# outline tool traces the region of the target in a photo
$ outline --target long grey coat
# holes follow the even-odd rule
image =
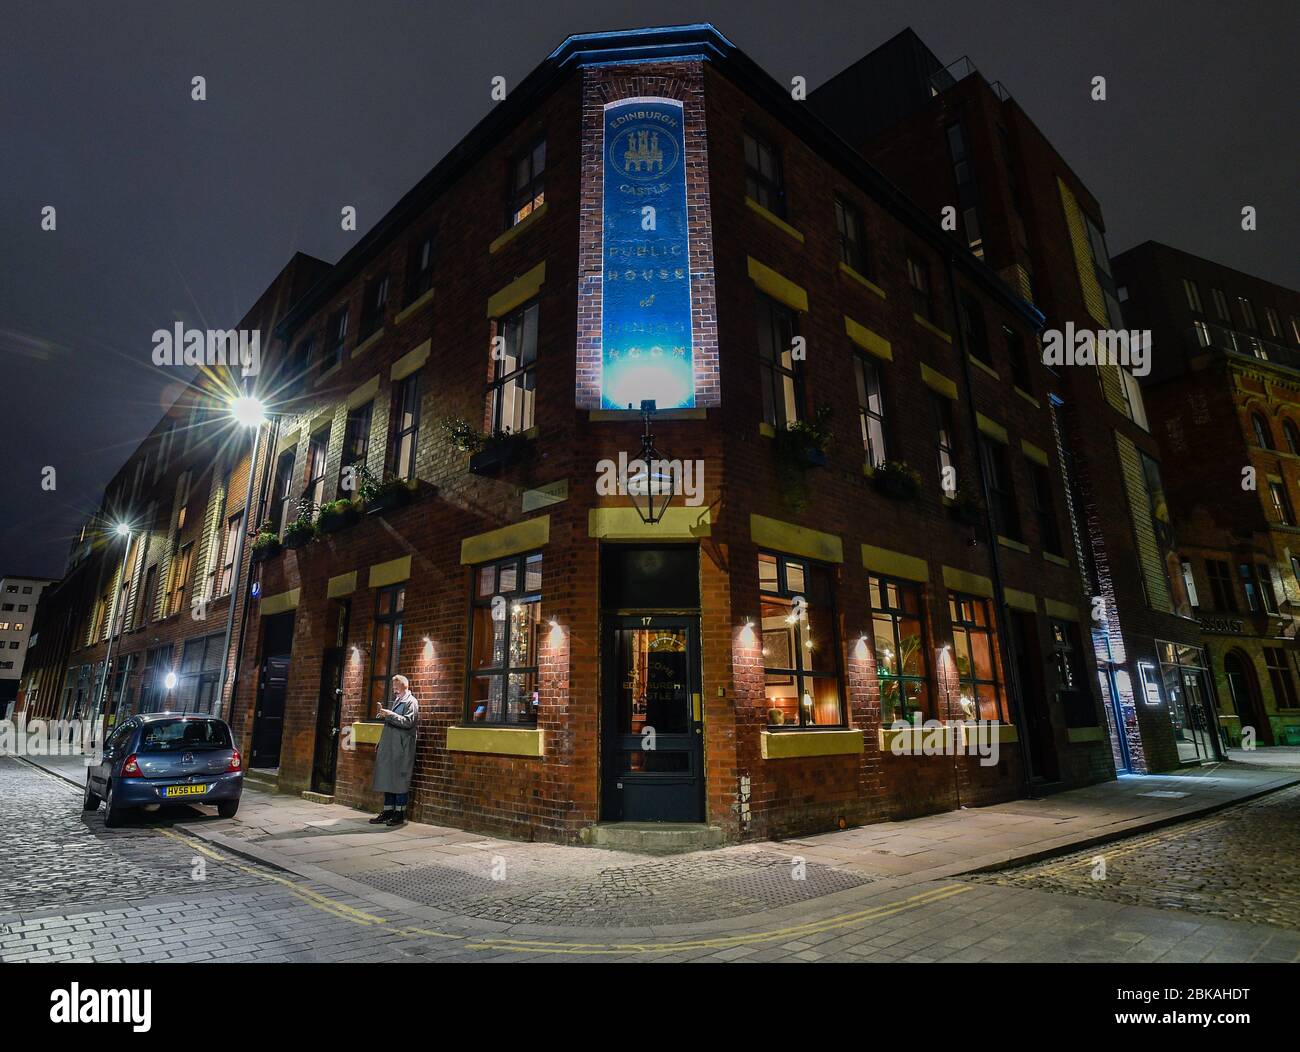
[[[415,759],[418,710],[418,701],[410,691],[390,707],[395,715],[385,716],[385,724],[377,749],[372,787],[374,791],[388,793],[405,793],[409,791]]]

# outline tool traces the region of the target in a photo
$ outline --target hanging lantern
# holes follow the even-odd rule
[[[642,520],[648,525],[654,525],[661,521],[668,510],[675,488],[675,480],[671,463],[656,450],[651,425],[651,418],[656,410],[655,400],[642,400],[641,407],[644,424],[641,448],[637,460],[631,466],[626,486],[627,494]]]

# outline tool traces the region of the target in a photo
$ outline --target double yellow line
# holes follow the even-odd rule
[[[280,885],[309,906],[353,923],[366,926],[384,926],[386,931],[408,938],[437,938],[464,942],[467,949],[560,955],[622,955],[640,953],[667,953],[706,949],[716,950],[775,941],[796,941],[802,937],[849,928],[926,907],[971,890],[970,885],[954,884],[931,889],[894,902],[804,923],[763,931],[676,941],[603,943],[484,938],[440,932],[431,929],[390,925],[387,919],[356,908],[319,893],[295,881],[236,861],[193,839],[167,829],[157,829],[159,833],[183,843],[193,850],[249,874]]]

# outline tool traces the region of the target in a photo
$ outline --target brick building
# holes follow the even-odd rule
[[[1300,520],[1296,516],[1300,470],[1300,293],[1159,243],[1146,242],[1114,258],[1115,274],[1128,325],[1151,330],[1155,349],[1153,370],[1142,380],[1148,413],[1166,456],[1166,496],[1179,528],[1182,567],[1218,689],[1218,719],[1227,738],[1237,743],[1244,727],[1254,727],[1257,745],[1300,743],[1300,701],[1297,696],[1296,636],[1300,613]]]
[[[1072,537],[1061,440],[1048,405],[1056,380],[1032,352],[1042,316],[711,26],[569,37],[276,322],[270,351],[280,382],[260,391],[272,414],[259,436],[248,612],[235,618],[230,694],[211,699],[205,652],[172,639],[166,658],[145,667],[206,676],[192,696],[227,713],[252,767],[284,790],[367,808],[377,726],[371,719],[393,673],[407,674],[422,705],[411,811],[419,818],[527,838],[586,841],[620,820],[683,821],[726,840],[812,831],[1017,797],[1032,784],[1079,785],[1113,777],[1079,551]],[[613,466],[638,458],[646,426],[681,490],[664,510],[635,466],[611,488]],[[238,459],[222,494],[189,513],[224,530],[209,550],[223,553],[242,512]],[[956,748],[975,744],[967,718],[995,719],[996,763]],[[107,562],[80,585],[85,596],[117,589]],[[95,627],[71,663],[104,660]],[[931,734],[892,725],[915,716],[948,725]],[[221,619],[227,600],[213,598],[206,617]]]
[[[983,261],[1045,315],[1045,332],[1111,331],[1123,328],[1106,246],[1101,208],[1091,193],[1002,84],[986,80],[967,57],[945,66],[911,30],[905,30],[809,94],[809,106],[948,230],[951,238]],[[1091,630],[1115,766],[1139,773],[1217,758],[1220,746],[1213,729],[1214,700],[1203,649],[1180,574],[1173,526],[1158,499],[1161,473],[1158,444],[1150,431],[1137,378],[1123,363],[1060,365],[1033,389],[1021,379],[1038,352],[1010,343],[970,356],[977,374],[1010,383],[1015,401],[1050,422],[1065,472],[1076,529],[1072,554],[1086,594],[1105,600],[1091,605]]]

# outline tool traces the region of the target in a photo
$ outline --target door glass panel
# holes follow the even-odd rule
[[[617,630],[618,684],[618,706],[617,721],[620,733],[641,735],[646,728],[653,728],[656,734],[684,734],[690,732],[691,704],[689,653],[686,628],[640,628]]]

